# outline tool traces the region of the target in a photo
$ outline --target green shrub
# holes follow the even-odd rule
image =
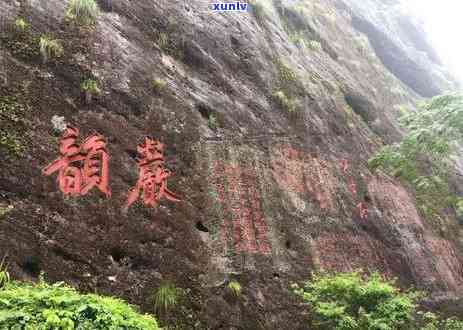
[[[15,282],[8,283],[0,292],[0,329],[7,329],[110,329],[124,329],[143,330],[148,329],[155,330],[160,329],[155,319],[148,315],[141,315],[131,306],[121,300],[92,294],[79,294],[76,290],[61,283],[50,285],[42,281],[38,284],[31,284]]]
[[[412,185],[415,189],[419,208],[428,217],[434,216],[438,217],[440,213],[448,207],[452,207],[457,210],[459,199],[454,194],[450,193],[449,184],[449,174],[454,162],[452,158],[456,151],[456,143],[463,141],[463,94],[450,94],[433,98],[430,102],[420,106],[420,110],[416,112],[407,112],[401,119],[402,124],[409,130],[400,143],[384,147],[373,157],[369,161],[370,168],[375,169],[380,168]]]
[[[164,79],[156,78],[154,80],[153,78],[152,84],[153,90],[158,93],[162,92],[165,88],[167,84]]]
[[[229,291],[235,296],[237,297],[241,295],[242,289],[241,284],[235,280],[233,280],[229,282],[228,286],[227,286]]]
[[[19,17],[15,19],[14,25],[17,31],[22,32],[28,31],[29,25],[24,18]]]
[[[86,25],[86,26],[95,24],[97,19],[100,12],[98,5],[95,0],[71,0],[65,16],[81,25]]]
[[[166,311],[176,306],[181,296],[182,290],[176,287],[173,283],[169,282],[164,282],[159,287],[154,295],[154,308],[156,312],[161,313]]]
[[[56,57],[61,57],[64,51],[62,46],[60,42],[59,41],[55,39],[51,39],[47,36],[41,36],[39,41],[40,51],[41,54],[44,62],[46,62],[50,59]]]
[[[279,90],[275,91],[272,95],[274,101],[283,109],[291,113],[296,111],[296,105],[295,101],[288,97],[283,91]]]
[[[303,298],[303,300],[311,305],[314,313],[314,321],[312,325],[314,329],[363,329],[367,330],[396,329],[411,322],[413,318],[413,313],[416,307],[417,293],[402,293],[395,287],[393,282],[385,281],[378,274],[374,274],[364,280],[357,272],[333,275],[315,275],[312,281],[306,282],[303,288],[293,285],[294,292]]]

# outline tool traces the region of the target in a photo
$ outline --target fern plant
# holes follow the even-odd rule
[[[98,5],[95,0],[71,0],[66,15],[68,18],[76,22],[80,25],[88,26],[95,24],[100,12]]]
[[[48,61],[51,58],[57,57],[61,57],[64,51],[63,47],[59,41],[55,39],[51,39],[50,37],[46,36],[41,36],[39,41],[40,51],[44,63]]]

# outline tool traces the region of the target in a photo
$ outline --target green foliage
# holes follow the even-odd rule
[[[361,36],[359,36],[354,39],[354,44],[359,53],[363,56],[365,56],[369,55],[369,41],[367,37],[363,35]]]
[[[85,79],[81,84],[81,89],[84,91],[94,95],[97,95],[101,93],[101,90],[99,89],[97,81],[93,79]]]
[[[176,306],[179,301],[180,297],[182,293],[182,290],[176,287],[173,283],[169,282],[164,282],[159,287],[154,295],[154,307],[156,312],[160,313],[164,312]]]
[[[448,207],[452,207],[457,210],[460,199],[450,193],[448,184],[450,169],[453,165],[452,156],[456,150],[456,142],[463,140],[463,95],[458,93],[445,95],[433,98],[430,102],[421,106],[418,112],[410,112],[402,117],[401,121],[409,131],[400,143],[384,147],[381,151],[369,160],[369,165],[372,169],[381,168],[393,175],[399,177],[409,183],[415,188],[420,209],[427,216],[437,216]]]
[[[208,127],[213,130],[216,130],[218,126],[217,119],[216,115],[214,114],[210,114],[208,120]]]
[[[22,32],[24,32],[28,30],[29,29],[29,25],[25,19],[20,17],[19,17],[15,19],[14,25],[17,31]]]
[[[152,86],[154,91],[158,93],[162,92],[165,88],[167,84],[164,79],[156,78],[152,80]]]
[[[322,50],[322,46],[320,42],[315,40],[310,40],[308,43],[308,48],[310,48],[312,50],[316,51],[320,51]]]
[[[292,113],[296,111],[296,104],[294,100],[290,98],[281,90],[276,90],[272,95],[274,101],[283,109],[290,113]]]
[[[21,139],[16,133],[7,131],[3,129],[0,129],[0,148],[4,148],[10,153],[18,156],[24,153],[25,147]]]
[[[277,68],[278,77],[281,84],[293,84],[297,82],[298,78],[296,74],[282,59],[278,58],[275,60],[275,64]]]
[[[6,149],[10,154],[17,155],[21,155],[25,149],[23,135],[18,132],[25,122],[24,118],[29,110],[28,107],[23,104],[19,103],[17,98],[13,96],[0,96],[0,148]]]
[[[234,296],[238,297],[241,295],[242,289],[241,284],[235,280],[233,280],[229,282],[228,286],[227,286],[229,290]]]
[[[265,7],[262,0],[253,0],[248,2],[250,4],[252,8],[252,12],[257,22],[261,25],[263,24],[266,18],[267,14]]]
[[[45,62],[49,60],[51,58],[57,57],[61,57],[62,56],[64,51],[62,46],[60,42],[47,36],[41,36],[39,41],[40,51],[41,54],[44,61]]]
[[[166,25],[160,29],[156,31],[155,41],[158,45],[165,53],[170,55],[180,60],[184,60],[185,54],[184,50],[185,48],[185,42],[183,29],[174,18],[169,18]]]
[[[459,320],[455,318],[443,319],[439,319],[439,317],[431,312],[422,313],[424,312],[418,312],[417,315],[421,319],[419,323],[424,325],[420,328],[423,330],[463,330],[463,321]]]
[[[312,306],[315,316],[313,327],[317,329],[353,329],[378,330],[397,329],[412,321],[412,314],[416,306],[415,302],[419,295],[415,293],[402,293],[395,287],[393,282],[385,281],[378,274],[374,274],[364,280],[358,272],[333,275],[316,275],[311,282],[306,282],[303,288],[293,284],[294,292]]]
[[[100,12],[98,5],[95,0],[71,0],[65,16],[73,21],[77,22],[77,24],[87,26],[95,24]]]
[[[10,283],[10,276],[7,270],[7,266],[5,265],[4,264],[4,259],[5,261],[4,257],[0,263],[0,290],[4,287]]]
[[[78,329],[138,329],[142,330],[149,329],[155,330],[159,328],[155,319],[148,315],[141,315],[131,306],[121,300],[92,294],[79,294],[76,290],[61,283],[50,285],[42,281],[38,284],[33,284],[14,282],[8,283],[0,292],[0,329],[61,329],[65,330]]]

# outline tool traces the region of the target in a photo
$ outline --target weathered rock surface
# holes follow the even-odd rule
[[[191,291],[182,308],[163,318],[176,322],[186,329],[305,329],[307,313],[288,289],[291,283],[309,278],[311,271],[326,270],[346,271],[361,268],[394,277],[404,286],[412,285],[432,292],[430,303],[436,309],[462,297],[463,285],[462,227],[452,217],[438,222],[418,214],[412,192],[390,177],[369,172],[365,162],[382,145],[399,139],[401,132],[396,120],[402,106],[411,107],[422,96],[431,96],[457,84],[446,78],[434,78],[442,71],[438,59],[415,25],[403,16],[394,16],[394,1],[309,1],[267,1],[262,20],[258,13],[211,13],[209,0],[99,1],[102,13],[94,30],[79,29],[64,19],[67,1],[0,1],[1,34],[0,75],[4,77],[0,97],[12,96],[25,107],[24,119],[14,126],[26,151],[18,157],[0,146],[0,258],[6,254],[13,277],[34,280],[42,270],[51,281],[64,280],[83,290],[121,296],[152,313],[151,295],[164,279]],[[58,156],[59,134],[52,123],[59,117],[80,128],[82,139],[96,131],[106,136],[110,155],[112,199],[108,199],[94,191],[82,198],[64,198],[54,178],[42,176],[41,170]],[[148,134],[166,143],[166,164],[175,174],[168,180],[169,188],[181,196],[181,203],[163,201],[157,209],[148,209],[140,203],[123,213],[122,206],[138,178],[136,146]],[[49,34],[62,41],[64,56],[42,63],[37,44],[41,34]],[[84,79],[98,79],[102,93],[88,105],[79,87]],[[298,110],[290,114],[273,102],[272,93],[282,89],[293,98]],[[227,295],[226,284],[233,278],[243,285],[243,295],[237,299]],[[32,26],[26,36],[11,28],[17,16],[24,17]],[[167,84],[163,91],[153,91],[153,79],[163,79]],[[2,119],[0,130],[12,130],[11,121]],[[368,209],[368,217],[360,217],[359,203]],[[348,168],[342,169],[342,159],[348,160]]]

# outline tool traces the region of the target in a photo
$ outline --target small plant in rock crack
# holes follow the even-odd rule
[[[227,286],[228,290],[236,297],[238,297],[240,296],[242,292],[242,288],[241,284],[237,281],[236,280],[231,280]]]
[[[156,78],[152,80],[152,86],[153,90],[157,93],[161,93],[165,88],[167,84],[165,80],[158,78]]]
[[[29,25],[24,18],[19,17],[15,19],[14,25],[15,29],[19,32],[25,32],[29,29]]]
[[[41,36],[39,41],[40,51],[44,63],[46,63],[49,59],[54,58],[60,57],[63,55],[64,51],[62,46],[60,42],[47,36]]]
[[[314,51],[318,51],[317,52],[322,50],[322,46],[320,42],[316,40],[310,40],[308,43],[308,48]]]
[[[87,104],[90,104],[92,100],[93,96],[101,94],[101,90],[99,89],[97,81],[93,79],[87,79],[82,82],[81,87],[82,91],[86,92],[85,93],[85,99]]]
[[[272,95],[273,100],[283,109],[290,113],[292,113],[296,111],[296,105],[295,101],[287,96],[283,91],[279,90],[275,91]]]
[[[157,290],[153,297],[154,304],[154,308],[156,312],[161,313],[167,311],[177,305],[180,299],[182,292],[182,290],[176,287],[174,283],[168,282],[163,282]]]
[[[95,24],[97,19],[100,12],[98,5],[95,0],[71,0],[68,9],[66,13],[66,17],[80,25],[87,26]]]
[[[216,115],[212,114],[210,114],[208,120],[208,127],[212,130],[216,130],[218,126],[217,119]]]

